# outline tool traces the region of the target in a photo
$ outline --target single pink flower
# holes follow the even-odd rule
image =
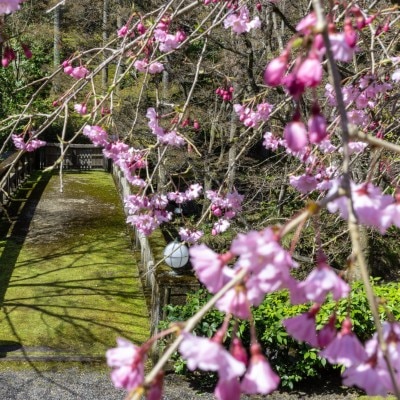
[[[322,304],[325,300],[327,295],[331,292],[335,301],[347,297],[350,291],[349,285],[345,282],[333,271],[329,265],[323,261],[318,263],[317,267],[312,271],[304,281],[298,285],[304,290],[305,295],[308,300]]]
[[[318,347],[318,343],[316,331],[315,316],[319,310],[319,306],[315,305],[308,312],[283,320],[282,323],[288,333],[295,339],[299,341],[307,342],[313,347]]]
[[[332,342],[335,338],[337,334],[337,331],[335,326],[336,320],[336,315],[334,314],[332,315],[331,315],[328,322],[322,329],[317,332],[318,342],[319,347],[324,348]]]
[[[78,66],[78,67],[73,68],[71,73],[70,75],[76,79],[82,79],[86,77],[89,73],[88,69],[82,66]]]
[[[301,83],[305,87],[316,87],[321,83],[322,79],[322,71],[323,71],[322,67],[321,62],[315,54],[314,55],[310,55],[303,61],[301,63],[296,72],[297,77],[297,81]]]
[[[129,28],[125,25],[122,26],[122,27],[118,29],[117,33],[118,37],[122,37],[126,36],[129,30]]]
[[[267,360],[262,353],[259,344],[252,344],[251,349],[251,356],[248,369],[241,383],[241,389],[243,393],[250,394],[268,394],[274,391],[278,387],[280,380],[279,376],[273,372]]]
[[[191,370],[199,369],[205,371],[215,371],[219,373],[220,378],[228,380],[241,376],[245,371],[245,365],[241,362],[237,360],[219,343],[210,339],[202,337],[198,337],[186,332],[182,333],[183,339],[179,347],[179,351],[182,356],[187,362],[187,366]]]
[[[327,130],[327,123],[325,117],[321,114],[318,106],[314,106],[312,111],[312,115],[308,121],[308,129],[309,139],[310,143],[319,143],[323,141],[326,137],[328,133]]]
[[[205,245],[201,243],[201,245],[192,246],[189,251],[193,268],[198,278],[207,288],[211,293],[215,293],[223,287],[223,285],[227,283],[229,277],[228,272],[229,268],[225,266],[225,263],[223,258]]]
[[[346,318],[343,322],[341,330],[336,337],[325,349],[320,352],[320,356],[325,357],[331,364],[341,364],[349,368],[350,367],[365,362],[368,357],[364,348],[358,339],[351,330],[352,326],[350,319]]]
[[[288,53],[284,52],[282,55],[272,60],[266,67],[263,74],[264,82],[267,86],[275,87],[282,84],[283,78],[287,70],[288,66]]]
[[[311,34],[317,23],[317,18],[315,12],[312,12],[308,14],[296,25],[296,30],[304,35],[308,35]]]
[[[234,377],[229,379],[220,378],[215,389],[214,394],[217,400],[240,400],[241,394],[241,389],[238,377]]]
[[[356,386],[366,392],[368,396],[387,396],[388,389],[383,382],[390,382],[389,373],[382,369],[375,369],[375,362],[371,360],[357,365],[354,365],[346,369],[343,375],[343,384],[347,386]]]
[[[80,104],[75,104],[74,106],[74,110],[78,113],[82,115],[88,114],[87,113],[87,105],[84,103]]]
[[[106,131],[104,130],[99,126],[94,126],[86,125],[83,130],[83,134],[89,138],[93,143],[95,145],[101,147],[106,147],[108,144],[108,135]]]
[[[295,152],[302,150],[307,146],[308,142],[307,131],[304,123],[298,120],[294,120],[285,126],[284,133],[284,138],[289,149]]]
[[[151,74],[155,74],[160,73],[164,70],[164,66],[162,63],[158,62],[154,62],[148,65],[148,72]]]
[[[130,391],[143,384],[144,376],[144,368],[145,356],[142,352],[141,348],[122,338],[117,339],[118,348],[109,349],[106,353],[107,363],[110,367],[114,368],[111,374],[111,378],[116,388],[123,388]]]

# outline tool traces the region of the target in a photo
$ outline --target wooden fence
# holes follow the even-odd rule
[[[91,144],[73,144],[69,145],[62,159],[61,158],[61,146],[57,143],[49,143],[38,150],[37,159],[38,168],[43,169],[54,165],[58,166],[62,163],[63,169],[78,169],[82,170],[101,169],[108,171],[110,170],[111,162],[102,154],[102,149]]]
[[[31,153],[24,153],[19,158],[20,152],[15,152],[0,163],[0,199],[1,205],[5,206],[9,203],[11,196],[15,193],[31,172],[33,170],[34,158]]]

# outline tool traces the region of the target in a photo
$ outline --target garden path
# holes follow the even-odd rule
[[[148,338],[149,332],[148,312],[139,277],[137,266],[127,233],[122,206],[111,175],[101,171],[77,171],[64,173],[64,191],[60,193],[58,175],[50,173],[35,173],[25,184],[14,201],[9,211],[11,223],[3,216],[0,227],[0,360],[59,361],[103,361],[106,349],[115,346],[115,338],[121,335],[139,344]]]

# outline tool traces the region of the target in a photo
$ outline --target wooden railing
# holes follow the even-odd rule
[[[33,169],[34,162],[34,158],[31,153],[26,153],[22,154],[19,152],[15,152],[0,163],[0,201],[2,206],[7,206],[12,196],[18,189],[26,179]]]
[[[82,170],[101,169],[108,171],[110,170],[110,161],[102,154],[102,149],[91,144],[69,144],[61,158],[61,147],[59,143],[49,143],[37,151],[38,163],[38,168],[42,169],[53,166],[59,167],[62,164],[63,169],[78,169]]]

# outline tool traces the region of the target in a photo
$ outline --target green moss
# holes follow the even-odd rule
[[[123,336],[137,343],[145,341],[149,334],[148,312],[142,290],[136,264],[130,250],[130,243],[126,234],[125,217],[111,176],[103,172],[86,172],[82,173],[65,173],[64,178],[64,193],[59,193],[58,176],[51,176],[48,183],[37,193],[32,193],[25,205],[20,206],[21,226],[16,223],[10,227],[9,234],[0,239],[0,300],[2,307],[0,314],[0,339],[21,344],[31,352],[46,354],[54,349],[73,354],[103,356],[107,348],[114,347],[116,336]],[[32,213],[34,207],[35,214],[32,221],[21,213],[23,209]],[[32,190],[39,185],[35,181]],[[41,199],[37,205],[38,195]]]

